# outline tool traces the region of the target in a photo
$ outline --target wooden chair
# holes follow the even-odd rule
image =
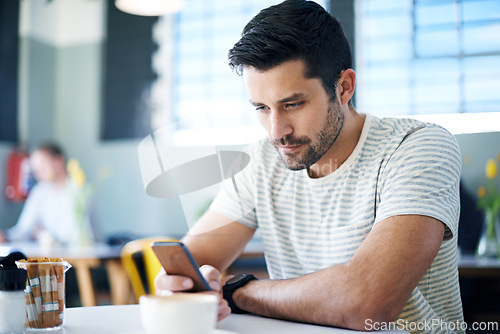
[[[154,281],[161,268],[161,265],[158,260],[151,247],[151,243],[158,241],[178,241],[178,240],[165,237],[149,237],[131,241],[125,244],[121,251],[121,259],[133,289],[135,296],[138,302],[140,296],[147,294],[155,294],[155,290]],[[141,275],[141,270],[138,266],[137,256],[143,260],[145,276]]]

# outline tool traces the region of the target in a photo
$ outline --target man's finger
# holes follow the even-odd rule
[[[156,287],[161,290],[167,290],[176,292],[179,291],[184,291],[193,288],[194,284],[191,278],[183,276],[173,275],[159,275],[156,279]]]

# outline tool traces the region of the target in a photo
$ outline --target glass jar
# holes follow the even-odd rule
[[[14,268],[6,268],[0,267],[0,333],[5,334],[24,333],[26,320],[26,299],[24,290],[26,285],[27,274],[25,270]]]
[[[18,267],[26,271],[28,280],[25,284],[26,294],[26,308],[25,315],[26,327],[31,330],[34,329],[40,332],[58,330],[63,326],[65,306],[65,273],[72,266],[67,262],[57,258],[31,258],[26,261],[16,261]]]
[[[497,213],[492,210],[484,210],[485,217],[479,241],[476,252],[476,255],[480,258],[500,258],[500,220]]]

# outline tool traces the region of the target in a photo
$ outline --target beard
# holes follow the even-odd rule
[[[288,169],[296,171],[308,168],[313,165],[330,149],[337,139],[343,127],[344,115],[341,111],[337,101],[333,101],[329,103],[325,124],[323,128],[312,138],[305,136],[300,137],[286,136],[282,138],[273,140],[272,142],[284,164]],[[302,145],[307,148],[304,154],[297,153],[282,153],[278,148],[282,146],[295,146]]]

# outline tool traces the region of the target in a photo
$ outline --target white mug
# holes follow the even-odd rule
[[[198,293],[176,293],[168,296],[158,296],[150,295],[140,296],[140,304],[141,322],[146,334],[211,334],[214,330],[217,318],[218,299],[215,295]]]

